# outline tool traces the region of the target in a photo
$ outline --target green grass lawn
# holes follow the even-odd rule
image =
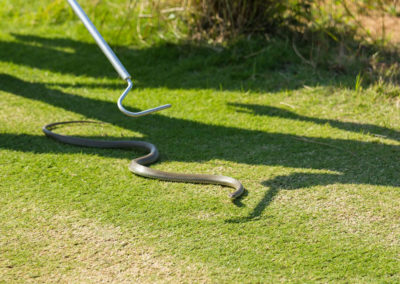
[[[224,50],[177,43],[161,43],[153,45],[117,46],[116,51],[134,78],[137,87],[125,102],[131,110],[145,109],[167,103],[174,105],[170,109],[138,119],[126,117],[117,110],[116,101],[125,86],[79,23],[64,25],[22,27],[2,21],[0,41],[0,282],[97,282],[101,281],[130,282],[350,282],[400,282],[400,98],[384,96],[373,86],[355,91],[356,77],[352,74],[342,75],[305,66],[285,41],[272,42],[264,47],[252,42],[235,45]],[[60,144],[44,136],[40,128],[50,122],[82,119],[95,120],[110,123],[102,126],[81,125],[59,128],[58,132],[105,139],[137,139],[154,143],[161,153],[161,161],[151,167],[174,172],[223,174],[240,179],[247,190],[245,196],[234,202],[228,199],[229,187],[172,183],[141,178],[128,171],[128,161],[144,153],[134,151],[89,149]]]

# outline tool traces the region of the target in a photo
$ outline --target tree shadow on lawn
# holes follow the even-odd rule
[[[127,69],[132,75],[137,87],[142,88],[197,89],[250,90],[257,92],[296,89],[305,85],[333,85],[350,86],[354,85],[355,76],[341,76],[340,73],[330,72],[321,78],[322,70],[314,70],[301,64],[301,60],[294,52],[290,43],[281,40],[269,43],[249,42],[239,43],[217,51],[209,47],[187,44],[175,44],[167,43],[145,48],[129,48],[121,46],[113,47]],[[116,78],[116,73],[105,57],[94,43],[88,43],[66,38],[48,38],[32,35],[12,34],[17,41],[0,41],[0,61],[17,64],[64,74],[97,78]],[[341,77],[340,83],[335,77]]]
[[[212,125],[155,114],[136,120],[121,115],[113,103],[66,93],[48,88],[45,84],[28,82],[6,74],[0,74],[0,90],[26,98],[35,100],[79,114],[88,118],[110,123],[127,129],[142,133],[144,138],[158,146],[163,158],[170,161],[191,162],[199,163],[216,159],[251,165],[283,166],[302,169],[331,170],[334,174],[295,173],[262,182],[269,189],[248,217],[227,222],[245,222],[259,217],[280,190],[304,188],[312,185],[341,184],[366,184],[399,187],[400,158],[400,146],[331,138],[311,138],[289,134],[271,133],[240,128]],[[0,147],[24,152],[45,153],[83,152],[113,157],[132,159],[132,154],[125,151],[93,149],[84,149],[66,145],[60,145],[43,136],[8,134],[0,134]],[[284,110],[267,106],[244,105],[240,104],[240,108],[247,108],[267,116],[275,116],[318,123],[322,123],[326,120],[303,116]],[[332,125],[348,131],[373,130],[376,134],[385,135],[390,134],[395,140],[399,140],[400,134],[394,130],[368,124],[367,125],[329,120]]]
[[[288,110],[271,106],[259,105],[251,104],[229,103],[230,106],[236,107],[238,112],[248,113],[260,116],[276,117],[284,119],[297,120],[297,121],[310,122],[316,124],[323,125],[328,124],[332,127],[348,131],[362,133],[368,133],[375,136],[382,137],[396,141],[400,141],[400,132],[395,131],[395,130],[371,124],[362,124],[351,122],[343,122],[338,120],[330,119],[324,119],[313,117],[304,116]]]

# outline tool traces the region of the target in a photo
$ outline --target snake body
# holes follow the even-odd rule
[[[212,184],[227,186],[236,190],[234,192],[229,194],[230,199],[234,199],[240,196],[244,192],[244,188],[241,182],[231,177],[217,175],[195,174],[186,174],[166,172],[153,169],[146,166],[158,161],[159,153],[155,145],[148,142],[131,140],[129,141],[108,141],[82,138],[66,135],[57,134],[51,130],[60,125],[80,123],[99,123],[92,121],[66,121],[64,122],[58,122],[45,125],[42,129],[46,135],[60,142],[73,145],[80,146],[98,148],[138,149],[143,149],[148,151],[148,154],[132,160],[129,165],[129,170],[135,174],[144,177],[167,181],[193,183]]]

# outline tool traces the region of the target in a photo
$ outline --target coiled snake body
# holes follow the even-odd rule
[[[156,147],[150,143],[142,141],[107,141],[81,138],[53,133],[52,129],[60,125],[79,123],[97,123],[99,122],[87,121],[68,121],[64,122],[59,122],[48,124],[42,128],[43,132],[48,136],[60,142],[72,145],[99,148],[139,149],[143,149],[149,152],[147,155],[132,160],[129,166],[129,170],[135,174],[140,176],[168,181],[192,183],[214,184],[226,186],[234,188],[236,190],[228,196],[233,199],[234,199],[240,196],[244,191],[243,185],[237,180],[233,178],[225,176],[200,174],[185,174],[165,172],[153,169],[146,166],[151,164],[157,161],[159,157],[159,153]]]

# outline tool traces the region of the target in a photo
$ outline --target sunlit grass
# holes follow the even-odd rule
[[[127,118],[119,112],[115,103],[124,86],[104,57],[78,24],[68,31],[63,26],[25,27],[10,26],[0,34],[0,275],[0,281],[75,282],[87,281],[198,282],[399,282],[400,200],[399,160],[400,123],[398,95],[386,95],[385,85],[360,88],[356,75],[317,70],[304,65],[284,41],[272,41],[269,48],[255,56],[245,57],[262,49],[255,43],[249,42],[222,50],[186,44],[173,44],[118,46],[116,50],[139,87],[127,99],[127,106],[133,109],[144,109],[166,103],[174,105],[170,110],[138,119]],[[88,149],[60,144],[44,136],[40,128],[47,123],[75,119],[88,119],[110,123],[104,127],[82,125],[59,129],[60,132],[104,139],[138,139],[155,143],[161,152],[161,160],[153,167],[172,172],[225,174],[240,179],[247,189],[247,195],[233,204],[227,196],[230,189],[218,186],[171,183],[141,178],[131,174],[127,168],[129,161],[144,153],[131,151]]]

